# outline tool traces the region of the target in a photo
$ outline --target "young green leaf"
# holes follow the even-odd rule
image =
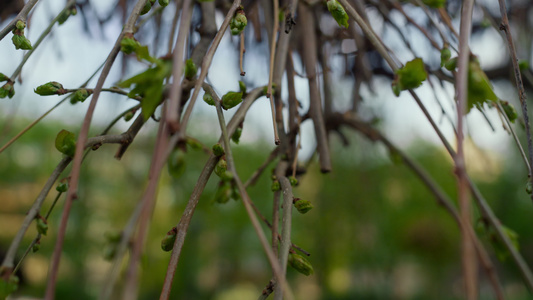
[[[34,91],[37,94],[43,96],[56,95],[61,91],[63,90],[63,86],[60,83],[53,81],[47,83],[37,87]]]
[[[20,20],[19,19],[16,23],[15,27],[17,28],[15,29],[22,30],[26,27],[26,23],[24,21]]]
[[[213,145],[212,149],[215,156],[219,157],[225,154],[225,152],[221,144],[217,143],[218,144]]]
[[[186,60],[185,67],[185,78],[189,79],[189,80],[194,78],[196,76],[197,72],[197,67],[193,61],[190,58]]]
[[[203,97],[203,101],[209,105],[214,106],[215,106],[215,103],[213,98],[212,95],[207,92],[205,92]]]
[[[158,0],[159,5],[165,7],[169,5],[169,0]]]
[[[177,229],[178,228],[174,227],[169,231],[167,232],[166,236],[162,239],[161,243],[161,247],[163,251],[168,252],[172,250],[176,239],[177,233]]]
[[[149,2],[151,1],[148,1],[143,8],[140,13],[142,15],[146,14],[150,11],[152,7],[152,3]]]
[[[76,143],[76,139],[74,133],[68,131],[64,129],[60,131],[56,137],[55,142],[55,146],[58,151],[70,157],[73,157],[75,153]]]
[[[307,276],[308,276],[314,273],[313,267],[312,266],[310,262],[302,256],[298,254],[294,253],[290,253],[288,259],[288,261],[289,265],[297,271]]]
[[[507,101],[500,100],[500,104],[501,104],[504,111],[510,122],[514,123],[517,118],[517,113],[514,107]]]
[[[278,180],[274,180],[271,185],[271,190],[274,192],[281,190],[280,182]]]
[[[444,47],[441,51],[441,67],[442,67],[450,60],[451,56],[451,51],[448,47]]]
[[[11,98],[13,97],[15,93],[13,85],[13,83],[9,81],[3,85],[0,89],[0,98],[4,98],[8,97]]]
[[[428,6],[432,8],[441,8],[445,7],[446,1],[447,0],[423,0],[423,3]]]
[[[30,41],[22,34],[14,34],[12,38],[12,41],[15,46],[16,49],[29,50],[33,49]]]
[[[468,89],[467,94],[468,98],[467,109],[467,113],[474,107],[481,109],[484,103],[491,101],[495,102],[499,100],[498,99],[493,90],[490,82],[487,76],[480,66],[476,58],[470,60],[469,64],[468,75]]]
[[[242,127],[237,127],[231,138],[234,143],[238,144],[240,140],[240,138],[242,134],[242,129],[243,131]]]
[[[65,180],[65,182],[60,182],[56,187],[56,191],[60,192],[61,193],[66,192],[68,189],[68,184]]]
[[[0,73],[0,82],[6,81],[10,81],[10,78],[6,75],[2,73]]]
[[[296,177],[292,176],[291,176],[288,178],[290,183],[292,187],[294,187],[298,185],[298,179]]]
[[[71,101],[71,103],[83,102],[92,94],[86,89],[78,89],[73,95]]]
[[[222,96],[222,107],[226,110],[227,110],[234,107],[242,102],[242,92],[229,92]]]
[[[232,191],[231,184],[227,181],[223,181],[222,179],[219,184],[217,190],[216,190],[214,199],[216,203],[224,204],[228,202],[232,196]]]
[[[136,40],[132,37],[124,37],[121,41],[121,51],[126,54],[130,54],[136,52],[139,47],[141,47],[141,44]]]
[[[38,233],[42,234],[43,235],[47,235],[48,225],[45,220],[39,217],[37,217],[36,220],[36,226]]]
[[[446,63],[445,61],[444,67],[449,71],[454,71],[457,67],[457,57],[456,57],[449,59]]]
[[[10,275],[7,279],[4,276],[0,277],[0,299],[6,299],[7,297],[18,289],[19,279],[18,277],[14,275]]]
[[[327,7],[329,11],[333,17],[337,22],[339,26],[344,26],[342,27],[348,28],[349,25],[348,22],[349,17],[344,8],[338,1],[334,0],[328,0],[327,3]]]
[[[242,93],[246,93],[246,88],[247,90],[246,84],[242,81],[237,82],[239,83],[239,88]]]
[[[424,64],[422,58],[416,58],[411,61],[407,62],[403,68],[396,70],[396,77],[393,83],[393,90],[397,96],[398,95],[397,91],[400,90],[400,91],[412,89],[419,87],[422,83],[427,77],[427,73],[424,68]]]
[[[306,200],[303,200],[299,198],[295,198],[293,202],[295,207],[298,211],[299,213],[304,214],[311,210],[313,207],[313,206],[310,201]]]

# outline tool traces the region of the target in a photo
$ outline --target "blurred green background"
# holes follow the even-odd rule
[[[345,131],[352,146],[342,147],[336,138],[332,137],[334,172],[322,175],[314,159],[294,191],[295,196],[311,201],[316,207],[305,215],[293,212],[293,242],[308,251],[315,273],[307,277],[289,268],[289,281],[299,299],[460,299],[462,294],[458,226],[406,166],[392,163],[384,147],[369,142],[356,133]],[[111,264],[103,258],[107,245],[105,234],[121,231],[145,187],[154,138],[153,127],[137,138],[121,161],[113,159],[117,145],[105,145],[88,156],[83,166],[79,200],[75,202],[68,226],[57,288],[57,299],[97,299]],[[270,268],[242,204],[232,200],[224,205],[213,201],[219,178],[212,176],[201,198],[189,230],[174,282],[171,299],[256,299],[271,278]],[[47,121],[35,127],[0,156],[0,249],[5,251],[31,205],[61,156],[54,146],[55,135],[62,129],[78,131],[56,121]],[[532,203],[525,191],[525,171],[514,153],[504,157],[468,152],[469,171],[502,222],[518,234],[521,252],[529,263],[533,261]],[[140,299],[155,299],[159,296],[170,254],[161,250],[160,241],[178,221],[200,172],[208,156],[202,151],[189,148],[186,155],[186,173],[179,179],[172,178],[165,169],[160,182],[157,201],[142,262]],[[42,297],[62,207],[63,196],[50,217],[48,235],[41,239],[41,251],[29,255],[23,263],[21,287],[15,295]],[[406,152],[425,167],[451,198],[456,199],[455,182],[451,160],[440,148],[417,141]],[[480,236],[488,248],[509,299],[530,299],[517,270],[505,253],[494,251],[490,235],[480,231]],[[261,165],[272,149],[272,144],[242,144],[233,146],[239,175],[245,180]],[[273,195],[270,176],[271,164],[255,186],[249,188],[250,196],[265,216],[270,218]],[[486,276],[481,272],[481,299],[495,299]],[[218,137],[191,133],[209,148]],[[16,133],[30,121],[17,119],[9,132]],[[46,213],[57,193],[52,189],[40,214]],[[26,248],[37,232],[32,225],[22,246]],[[116,291],[121,292],[121,280]],[[497,260],[499,253],[505,260]]]

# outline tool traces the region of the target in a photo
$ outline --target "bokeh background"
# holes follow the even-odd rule
[[[459,299],[462,295],[459,228],[408,168],[393,161],[384,147],[348,130],[343,131],[349,146],[333,133],[330,138],[334,166],[330,174],[321,174],[314,152],[315,142],[311,123],[302,126],[302,147],[299,164],[308,168],[294,191],[295,196],[311,201],[315,208],[305,215],[293,214],[293,242],[308,251],[315,273],[307,277],[289,268],[288,277],[298,299]],[[154,143],[157,123],[150,120],[120,162],[113,158],[117,146],[107,144],[89,155],[83,165],[79,198],[73,206],[64,247],[57,289],[57,299],[97,299],[111,264],[105,257],[110,245],[105,236],[122,230],[144,190]],[[219,178],[212,177],[208,183],[192,221],[174,281],[171,299],[256,299],[271,278],[270,268],[242,204],[236,201],[220,204],[213,201]],[[14,99],[0,99],[0,145],[4,143],[58,101],[60,97],[38,97],[32,89],[52,79],[72,88],[85,81],[105,59],[121,29],[121,11],[115,9],[116,1],[91,0],[84,2],[84,10],[54,31],[25,65]],[[528,263],[533,264],[533,205],[525,190],[527,172],[511,137],[501,127],[496,112],[487,108],[486,115],[494,130],[479,112],[473,111],[468,117],[467,159],[469,171],[502,223],[517,233],[520,250]],[[54,148],[55,135],[62,129],[78,132],[88,103],[70,105],[67,101],[0,155],[0,253],[7,248],[28,210],[62,155]],[[456,197],[453,163],[409,96],[393,97],[388,76],[377,76],[361,92],[364,100],[360,108],[390,139],[425,167],[451,198]],[[185,174],[177,180],[164,171],[160,182],[157,201],[141,265],[140,299],[158,299],[170,255],[160,249],[160,241],[178,221],[207,157],[205,151],[187,148]],[[241,144],[233,145],[238,172],[245,180],[259,167],[274,148],[268,101],[263,97],[253,107],[245,122]],[[31,254],[22,262],[20,287],[14,296],[42,297],[62,207],[62,198],[50,216],[48,236],[42,238],[40,251]],[[489,1],[478,1],[474,16],[476,30],[472,40],[472,51],[478,55],[484,69],[497,70],[508,63],[505,44],[495,28],[480,26],[487,19],[482,7],[497,12]],[[481,239],[488,246],[508,299],[532,299],[516,269],[491,232],[486,230],[475,211],[476,228]],[[209,79],[220,93],[237,89],[239,81],[237,39],[225,37],[210,69]],[[268,42],[248,39],[244,79],[249,87],[265,85],[268,72]],[[215,109],[200,101],[195,109],[189,133],[208,148],[215,143],[219,135]],[[150,20],[137,38],[150,46],[151,53],[164,54],[166,25],[171,22],[175,5],[172,1],[157,21]],[[118,114],[135,103],[123,97],[104,94],[99,101],[91,133],[97,134]],[[41,0],[31,18],[27,36],[32,42],[65,3],[59,0]],[[370,2],[367,9],[373,24],[402,61],[410,60],[412,56]],[[271,164],[257,183],[248,189],[252,199],[266,217],[270,215],[273,195],[270,176]],[[434,98],[433,90],[426,82],[419,90],[426,104],[448,138],[454,141],[453,128]],[[0,72],[10,75],[22,59],[22,51],[15,51],[9,36],[0,42]],[[142,63],[120,56],[107,82],[109,86],[146,68]],[[335,109],[341,111],[350,105],[353,83],[333,72]],[[427,42],[411,26],[404,26],[420,56],[430,63],[438,63],[438,53],[427,48]],[[509,77],[494,75],[495,92],[515,105],[518,101]],[[444,112],[453,116],[453,85],[447,83],[434,88],[440,98],[448,98]],[[297,78],[297,93],[305,111],[308,106],[306,80]],[[345,53],[331,55],[331,69],[339,70],[350,51],[349,44]],[[494,299],[486,277],[481,271],[481,299]],[[517,35],[525,59],[530,57],[530,38]],[[405,3],[409,13],[423,24],[426,20],[418,7]],[[531,11],[531,5],[521,1],[510,1],[512,9]],[[33,225],[26,235],[23,248],[37,235]],[[128,124],[122,120],[111,131],[117,134],[127,129]],[[41,212],[47,211],[56,195],[52,189]],[[324,17],[320,25],[324,31],[336,23]],[[459,1],[448,1],[449,12],[457,11]],[[406,25],[401,15],[390,13],[394,21]],[[12,16],[0,14],[2,28]],[[294,56],[296,71],[302,71],[300,59]],[[160,38],[156,37],[153,29],[162,27]],[[517,125],[518,135],[523,138],[523,129]],[[199,22],[199,13],[196,9],[193,19]],[[224,16],[217,14],[218,26]],[[68,168],[60,178],[68,176]]]

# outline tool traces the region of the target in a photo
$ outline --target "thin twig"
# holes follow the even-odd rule
[[[279,253],[279,260],[281,267],[282,274],[286,275],[287,263],[288,257],[291,244],[291,221],[293,201],[292,187],[288,179],[284,175],[278,179],[280,183],[281,188],[283,192],[283,206],[282,204],[283,212],[282,220],[281,241]],[[283,296],[281,285],[277,284],[276,283],[275,290],[274,300],[282,300]]]
[[[500,27],[500,30],[504,31],[506,35],[513,68],[520,101],[524,120],[527,139],[527,143],[529,152],[529,161],[533,163],[533,148],[531,135],[531,131],[528,113],[527,104],[527,96],[524,89],[522,78],[519,66],[515,48],[510,30],[509,22],[507,12],[505,1],[499,0],[500,11],[502,16],[502,23]],[[530,167],[529,170],[529,181],[533,184],[533,173]],[[531,197],[533,201],[533,194]]]
[[[0,40],[1,40],[11,31],[16,28],[16,25],[17,21],[23,21],[25,24],[28,15],[32,9],[38,1],[39,0],[29,0],[25,5],[16,17],[0,31]]]
[[[244,53],[246,52],[245,45],[245,35],[243,30],[239,36],[240,38],[239,58],[239,60],[240,75],[244,77],[246,73],[243,68]]]
[[[77,198],[77,191],[83,153],[83,147],[77,147],[73,160],[70,185],[67,194],[59,228],[56,243],[52,257],[50,271],[46,289],[45,300],[53,300],[55,297],[55,288],[60,259],[69,215],[73,200]],[[113,48],[110,53],[99,78],[79,135],[77,145],[84,145],[87,139],[89,129],[93,114],[103,85],[120,50],[120,44],[123,36],[127,33],[132,34],[135,23],[139,16],[141,11],[148,0],[139,0],[136,4],[121,33],[117,39]]]
[[[472,238],[469,236],[467,227],[471,227],[471,207],[470,198],[468,190],[466,165],[464,153],[464,127],[463,123],[465,116],[467,103],[468,83],[468,77],[470,56],[469,43],[472,21],[472,16],[474,0],[467,0],[463,2],[461,18],[459,42],[458,63],[458,69],[456,77],[457,119],[457,154],[454,158],[455,162],[455,171],[457,178],[458,200],[460,209],[462,238],[461,238],[463,278],[466,298],[470,300],[478,299],[478,274],[477,270],[478,258],[476,254]]]
[[[276,113],[274,99],[272,91],[272,86],[274,73],[274,69],[276,50],[276,44],[279,27],[278,14],[279,8],[279,4],[277,0],[273,1],[273,28],[271,34],[270,53],[269,76],[266,97],[270,99],[270,102],[272,118],[275,144],[280,146],[281,140],[280,142],[278,131],[276,119]],[[277,89],[281,89],[278,86]]]
[[[272,268],[278,284],[280,284],[284,293],[288,299],[295,299],[278,262],[275,255],[269,245],[266,237],[257,218],[254,213],[250,203],[251,200],[236,170],[232,154],[227,130],[224,118],[220,99],[215,99],[215,103],[223,138],[223,144],[229,171],[233,173],[235,181],[237,185],[247,213],[250,219]],[[213,98],[218,98],[214,93]]]

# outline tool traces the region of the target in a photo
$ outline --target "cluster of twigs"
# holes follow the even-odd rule
[[[462,3],[461,26],[459,32],[454,28],[446,8],[432,9],[420,0],[405,4],[393,0],[383,1],[339,0],[349,18],[348,28],[339,27],[329,34],[318,25],[320,20],[331,18],[323,1],[301,0],[270,1],[266,0],[205,1],[179,0],[174,3],[176,11],[168,42],[168,57],[172,57],[172,74],[166,81],[161,104],[161,115],[146,188],[134,212],[122,232],[119,246],[100,298],[107,299],[111,297],[126,252],[130,251],[123,293],[123,299],[137,299],[139,264],[156,200],[156,191],[162,170],[171,152],[186,142],[188,124],[197,99],[202,89],[213,96],[222,133],[219,143],[223,146],[229,170],[272,269],[273,277],[260,298],[266,298],[273,291],[276,299],[295,299],[285,275],[289,251],[304,251],[293,243],[291,236],[291,210],[293,198],[289,177],[301,176],[304,171],[298,165],[298,152],[301,146],[300,125],[308,120],[313,123],[320,170],[324,173],[332,171],[332,167],[328,136],[333,131],[344,137],[342,127],[353,129],[369,139],[383,144],[393,153],[398,153],[404,163],[418,176],[457,223],[462,233],[462,255],[465,289],[468,300],[477,298],[478,283],[477,264],[481,265],[488,277],[498,299],[503,299],[504,295],[488,251],[472,229],[472,197],[482,216],[493,228],[509,252],[529,288],[533,291],[533,276],[529,267],[504,231],[498,219],[467,173],[463,147],[465,111],[468,85],[469,38],[472,26],[473,0]],[[384,75],[392,78],[403,65],[375,30],[367,14],[368,6],[382,14],[384,24],[396,30],[408,49],[416,56],[405,33],[389,18],[391,10],[399,12],[409,25],[421,32],[436,53],[449,45],[458,52],[458,70],[452,73],[426,67],[431,79],[455,83],[457,103],[457,117],[447,116],[456,128],[457,148],[451,146],[415,90],[408,90],[455,163],[457,177],[459,209],[421,166],[411,159],[368,122],[368,118],[359,115],[362,85],[372,86],[373,76]],[[261,40],[261,29],[266,29],[270,51],[269,78],[265,80],[266,96],[270,99],[276,148],[253,176],[244,184],[236,170],[237,161],[233,159],[230,138],[241,123],[255,100],[263,96],[263,86],[245,91],[242,102],[229,122],[225,121],[220,97],[206,81],[213,58],[224,35],[229,34],[230,24],[238,11],[244,11],[254,32],[253,38]],[[15,268],[15,260],[28,227],[39,214],[44,201],[53,186],[68,165],[73,164],[50,268],[45,299],[54,299],[58,271],[70,210],[77,195],[80,173],[84,157],[104,144],[120,144],[115,158],[121,158],[147,121],[140,113],[126,132],[116,135],[108,134],[108,130],[123,116],[142,107],[143,97],[133,97],[142,103],[120,114],[100,136],[88,137],[94,111],[102,92],[129,93],[115,88],[104,88],[106,79],[120,52],[123,39],[135,35],[147,19],[161,12],[161,7],[140,20],[141,12],[150,0],[138,0],[132,8],[122,30],[99,73],[96,86],[90,90],[92,97],[77,139],[75,154],[61,160],[38,196],[11,244],[0,270],[1,279],[8,280]],[[176,226],[176,236],[160,298],[168,300],[174,275],[193,214],[207,182],[221,157],[211,153],[198,179],[183,213]],[[348,75],[354,79],[353,100],[351,108],[344,112],[336,112],[332,90],[336,88],[331,77],[335,70],[330,69],[329,53],[339,52],[344,39],[354,40],[357,50],[355,60],[344,54]],[[263,173],[267,165],[276,160],[275,175],[281,186],[274,194],[271,219],[267,218],[255,206],[245,190]],[[508,22],[504,1],[500,0],[502,16],[501,27],[507,38],[527,132],[529,156],[523,158],[528,166],[533,159],[524,89]],[[308,80],[309,110],[302,112],[297,97],[294,76],[303,76]],[[16,28],[18,20],[25,23],[37,0],[29,0],[19,14],[0,32],[0,41]],[[32,47],[8,82],[14,83],[25,63],[59,19],[59,14]],[[191,49],[187,48],[191,39],[193,9],[201,11],[200,39]],[[197,77],[185,78],[183,72],[187,58],[202,69]],[[418,5],[427,16],[428,24],[417,23],[408,13]],[[0,149],[0,153],[55,108],[64,102],[68,96],[16,136]],[[240,33],[240,75],[245,76],[244,37],[252,35]],[[295,72],[294,56],[301,58],[305,75]],[[271,230],[270,243],[261,227],[260,221],[265,222]],[[214,24],[217,10],[225,16],[222,25]],[[74,6],[75,0],[69,0],[62,13]],[[367,59],[376,54],[381,58],[378,62]],[[287,90],[288,98],[282,98],[281,90]],[[79,89],[70,89],[62,93],[72,93]],[[288,81],[281,81],[285,73]],[[118,1],[124,8],[126,2]]]

